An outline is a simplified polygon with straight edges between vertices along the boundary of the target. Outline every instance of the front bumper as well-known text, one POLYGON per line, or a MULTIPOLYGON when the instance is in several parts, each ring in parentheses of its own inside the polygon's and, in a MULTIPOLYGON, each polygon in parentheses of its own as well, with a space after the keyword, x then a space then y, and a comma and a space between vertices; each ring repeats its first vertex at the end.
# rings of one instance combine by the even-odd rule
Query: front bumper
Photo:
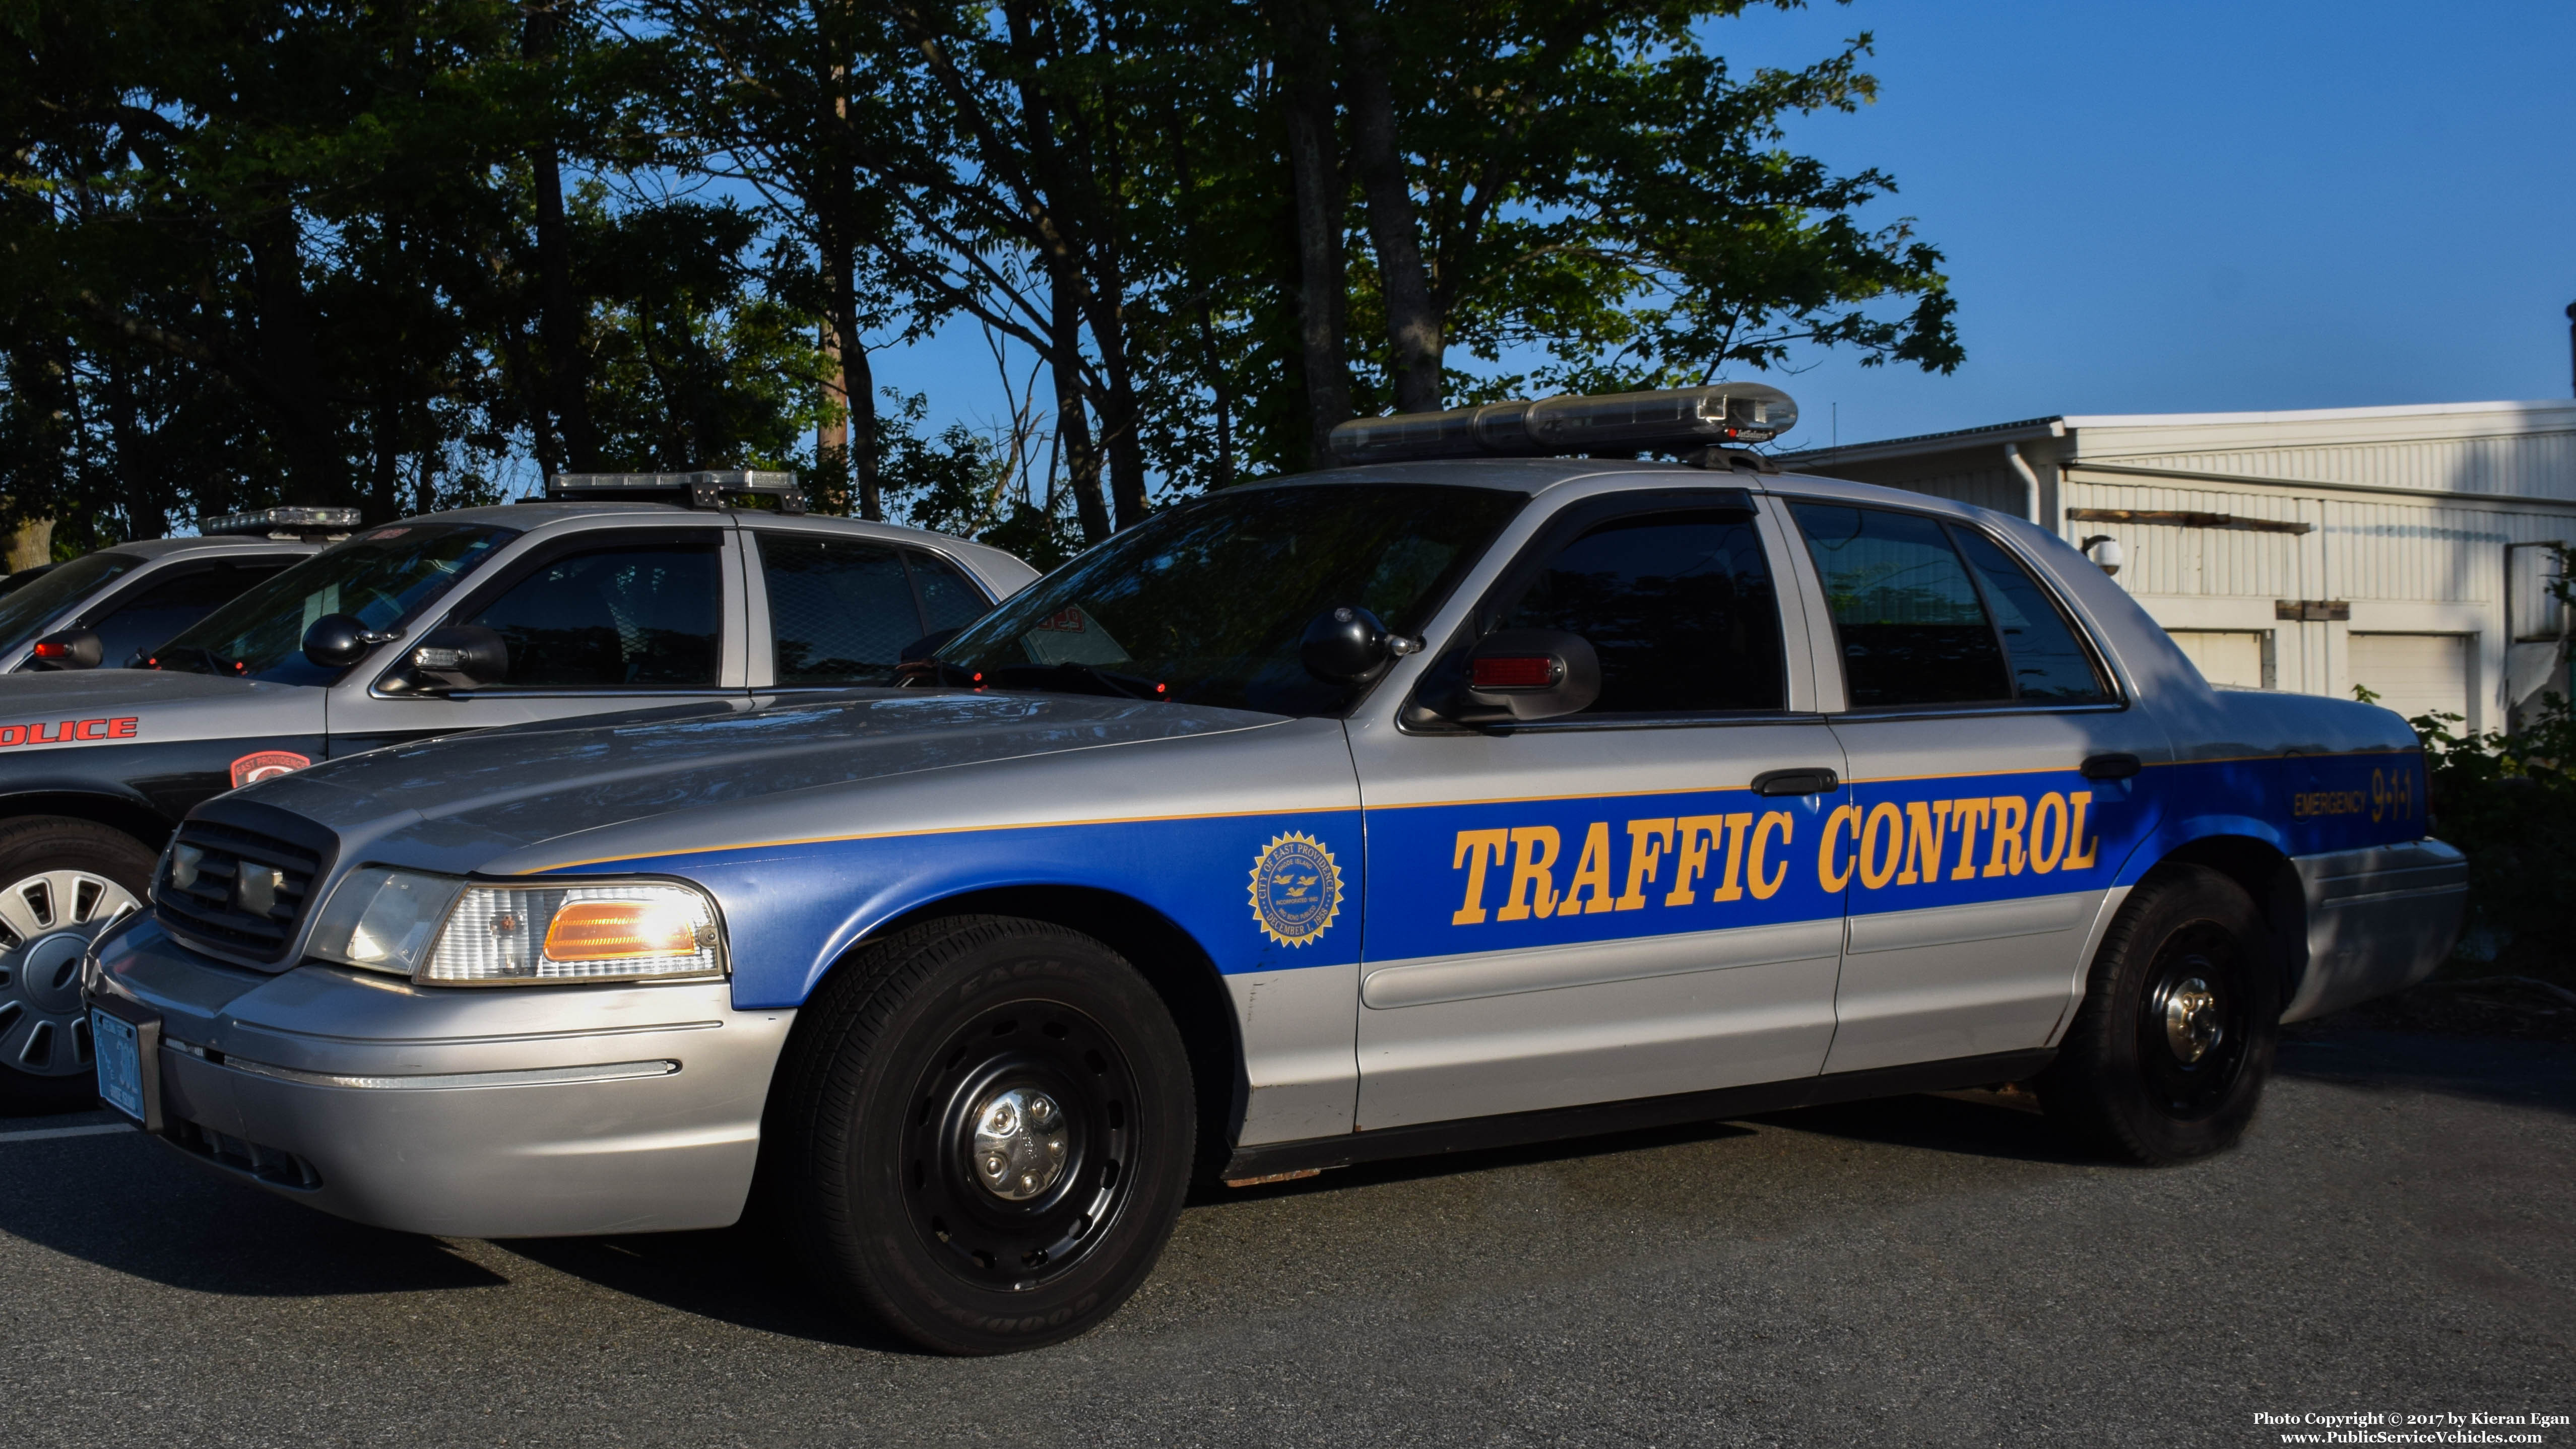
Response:
POLYGON ((2467 892, 2466 858, 2453 846, 2430 838, 2414 842, 2297 858, 2293 861, 2302 882, 2307 926, 2307 963, 2298 988, 2281 1019, 2287 1023, 2313 1018, 2416 984, 2432 975, 2456 944, 2464 921, 2467 892))
POLYGON ((88 977, 91 994, 120 997, 160 1015, 163 1141, 200 1161, 336 1215, 387 1228, 460 1237, 548 1236, 719 1227, 739 1219, 751 1182, 763 1105, 793 1011, 734 1012, 726 983, 439 989, 315 962, 273 976, 230 967, 185 950, 149 921, 109 940, 88 977))

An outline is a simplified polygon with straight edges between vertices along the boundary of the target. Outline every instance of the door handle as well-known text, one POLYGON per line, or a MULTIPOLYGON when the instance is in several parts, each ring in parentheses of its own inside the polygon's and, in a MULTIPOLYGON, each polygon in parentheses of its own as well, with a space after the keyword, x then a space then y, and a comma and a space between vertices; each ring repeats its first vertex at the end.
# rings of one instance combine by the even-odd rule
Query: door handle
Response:
POLYGON ((2080 767, 2081 776, 2090 780, 2107 781, 2131 778, 2139 774, 2143 767, 2139 758, 2131 753, 2107 753, 2086 758, 2080 767))
POLYGON ((1769 797, 1801 796, 1830 793, 1841 787, 1838 774, 1830 768, 1809 767, 1767 771, 1756 775, 1750 785, 1755 794, 1769 797))

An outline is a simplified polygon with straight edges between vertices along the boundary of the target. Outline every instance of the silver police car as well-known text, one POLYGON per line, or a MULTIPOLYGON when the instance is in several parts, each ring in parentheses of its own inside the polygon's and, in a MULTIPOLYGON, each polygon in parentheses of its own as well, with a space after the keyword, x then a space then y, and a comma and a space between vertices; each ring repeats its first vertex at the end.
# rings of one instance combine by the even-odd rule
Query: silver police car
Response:
MULTIPOLYGON (((143 901, 157 857, 185 812, 214 794, 377 746, 490 726, 889 681, 906 645, 973 620, 1037 575, 1005 552, 920 530, 804 514, 792 474, 556 475, 542 500, 401 519, 361 530, 326 551, 253 559, 289 564, 202 618, 141 635, 149 668, 99 668, 0 676, 0 1105, 88 1097, 94 1053, 76 970, 92 939, 143 901)), ((91 643, 85 663, 123 663, 91 643)))
POLYGON ((87 969, 104 1097, 186 1157, 346 1218, 425 1233, 504 1236, 711 1228, 761 1206, 845 1301, 932 1349, 980 1354, 1057 1341, 1112 1313, 1152 1267, 1195 1172, 1241 1184, 1384 1158, 1922 1090, 2024 1081, 2068 1127, 2120 1159, 2179 1163, 2232 1145, 2253 1116, 2280 1025, 2413 982, 2443 957, 2461 921, 2462 857, 2426 835, 2422 757, 2403 720, 2357 702, 2213 689, 2124 594, 2064 542, 2017 520, 1912 494, 1777 473, 1731 446, 1784 428, 1790 401, 1764 388, 1543 401, 1345 426, 1339 467, 1177 505, 1082 556, 964 630, 890 689, 704 702, 632 718, 534 724, 324 764, 208 802, 179 829, 143 917, 106 938, 87 969), (1645 448, 1687 452, 1680 465, 1602 459, 1645 448))

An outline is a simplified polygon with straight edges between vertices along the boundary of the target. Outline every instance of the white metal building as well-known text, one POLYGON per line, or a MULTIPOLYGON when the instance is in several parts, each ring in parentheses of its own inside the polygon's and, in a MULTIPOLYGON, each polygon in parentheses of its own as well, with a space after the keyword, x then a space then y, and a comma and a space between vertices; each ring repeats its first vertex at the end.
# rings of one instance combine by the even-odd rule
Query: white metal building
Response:
POLYGON ((2342 695, 2363 684, 2405 715, 2437 710, 2464 715, 2470 729, 2500 728, 2547 689, 2568 690, 2558 642, 2568 625, 2547 586, 2558 564, 2549 543, 2576 544, 2576 401, 2482 403, 2249 413, 2053 417, 1781 456, 1787 469, 1920 491, 2030 517, 2079 546, 2107 535, 2125 557, 2117 577, 2217 683, 2342 695))

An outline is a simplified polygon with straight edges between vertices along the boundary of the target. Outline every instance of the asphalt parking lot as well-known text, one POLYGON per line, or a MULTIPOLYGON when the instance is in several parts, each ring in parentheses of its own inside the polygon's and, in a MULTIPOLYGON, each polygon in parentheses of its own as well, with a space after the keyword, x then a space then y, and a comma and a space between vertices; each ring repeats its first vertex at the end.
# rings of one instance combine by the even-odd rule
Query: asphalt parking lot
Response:
POLYGON ((199 1172, 129 1132, 26 1138, 103 1121, 98 1115, 0 1120, 0 1422, 13 1449, 82 1444, 1784 1444, 2277 1444, 2255 1413, 2576 1410, 2576 1046, 2347 1031, 2290 1043, 2263 1118, 2242 1150, 2188 1170, 2124 1170, 2072 1156, 2038 1117, 1991 1097, 1922 1097, 1323 1177, 1206 1198, 1190 1209, 1155 1278, 1107 1328, 1065 1346, 1005 1360, 949 1361, 906 1352, 834 1316, 767 1245, 749 1233, 499 1243, 422 1239, 354 1227, 199 1172))

